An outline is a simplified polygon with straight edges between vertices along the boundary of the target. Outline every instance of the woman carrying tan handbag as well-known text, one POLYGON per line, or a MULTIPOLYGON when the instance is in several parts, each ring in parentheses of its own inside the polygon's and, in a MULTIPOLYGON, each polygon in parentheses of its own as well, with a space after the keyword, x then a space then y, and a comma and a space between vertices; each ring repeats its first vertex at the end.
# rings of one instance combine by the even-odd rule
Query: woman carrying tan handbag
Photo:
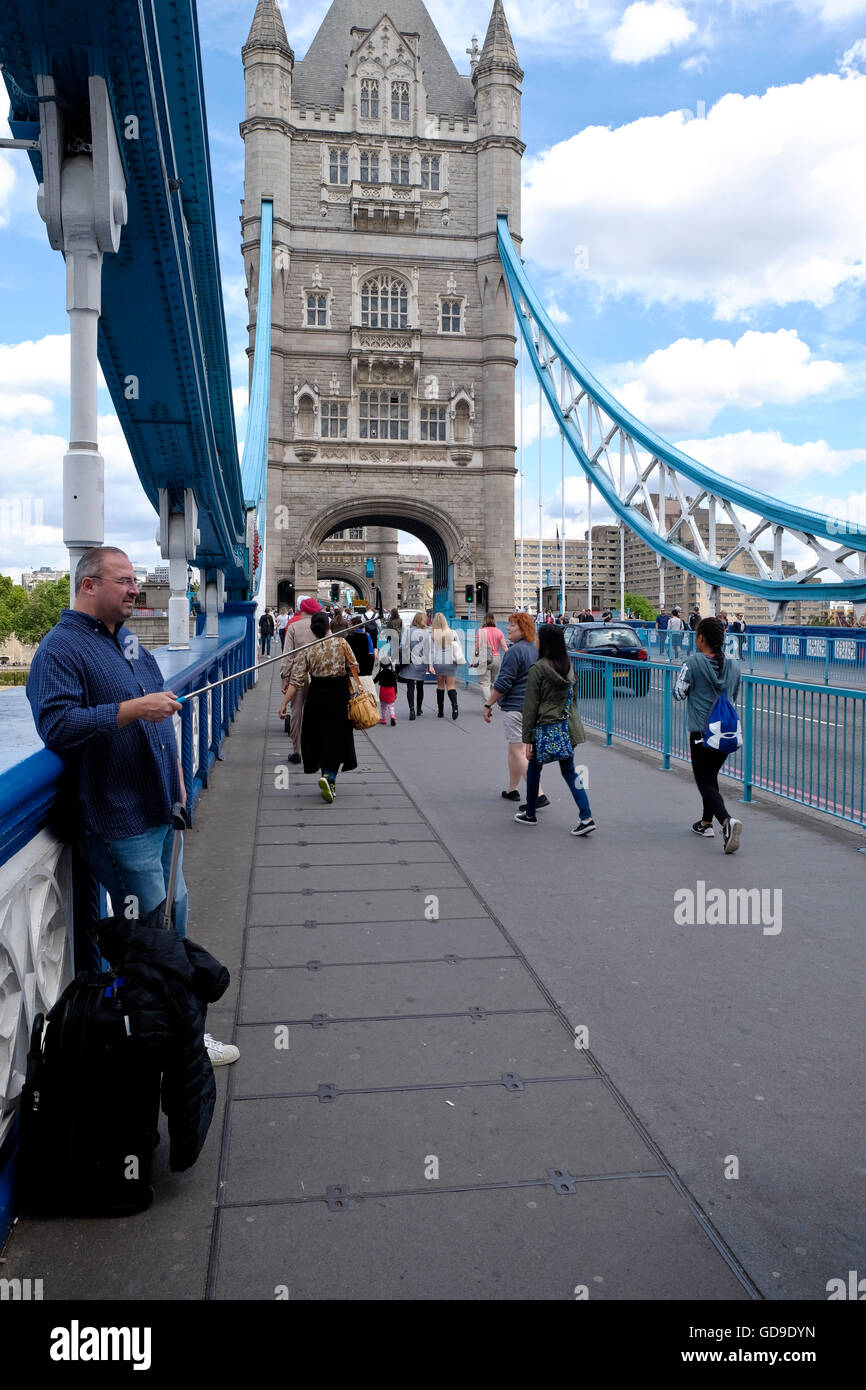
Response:
MULTIPOLYGON (((306 774, 321 773, 317 782, 324 801, 331 804, 335 799, 337 773, 357 768, 347 689, 347 677, 357 682, 358 664, 346 640, 337 634, 319 645, 299 652, 293 664, 290 684, 285 693, 280 712, 281 719, 297 688, 309 681, 301 738, 303 769, 306 774)), ((328 615, 322 612, 311 615, 311 627, 314 639, 325 638, 330 626, 328 615)))

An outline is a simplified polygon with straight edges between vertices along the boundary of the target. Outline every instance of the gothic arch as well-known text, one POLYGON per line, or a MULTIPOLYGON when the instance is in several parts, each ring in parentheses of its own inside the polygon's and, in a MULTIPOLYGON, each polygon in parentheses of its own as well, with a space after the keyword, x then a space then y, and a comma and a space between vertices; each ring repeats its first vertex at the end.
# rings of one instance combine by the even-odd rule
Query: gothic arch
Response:
POLYGON ((348 567, 339 563, 333 564, 327 561, 321 561, 318 570, 318 582, 340 581, 355 588, 359 596, 370 606, 374 599, 373 587, 368 579, 361 574, 353 571, 348 567))
POLYGON ((449 514, 434 504, 399 496, 361 495, 330 504, 310 519, 298 545, 298 552, 315 555, 330 531, 353 524, 385 526, 407 531, 417 536, 426 546, 433 562, 435 588, 441 592, 449 588, 449 570, 458 556, 461 573, 468 581, 474 574, 474 559, 468 539, 449 514))

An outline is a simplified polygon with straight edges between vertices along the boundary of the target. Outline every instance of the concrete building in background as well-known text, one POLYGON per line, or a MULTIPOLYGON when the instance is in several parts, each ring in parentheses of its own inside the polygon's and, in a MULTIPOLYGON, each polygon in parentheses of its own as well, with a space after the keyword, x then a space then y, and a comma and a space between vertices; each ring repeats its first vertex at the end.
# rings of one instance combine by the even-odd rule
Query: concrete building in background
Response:
MULTIPOLYGON (((484 43, 471 42, 469 75, 459 74, 421 0, 334 0, 302 61, 296 63, 276 0, 258 0, 243 58, 246 84, 245 157, 242 245, 251 320, 258 288, 261 200, 274 201, 271 401, 264 601, 287 604, 340 564, 327 538, 359 526, 378 565, 375 580, 387 608, 397 597, 397 529, 415 534, 433 559, 437 606, 465 611, 465 585, 483 583, 486 602, 504 612, 513 602, 514 390, 515 345, 512 308, 497 251, 496 217, 503 210, 519 243, 521 168, 521 73, 501 1, 495 1, 484 43)), ((354 574, 368 599, 376 597, 367 576, 354 574)))
MULTIPOLYGON (((657 609, 660 603, 660 584, 663 580, 664 605, 669 613, 676 604, 689 614, 697 604, 703 616, 709 613, 704 584, 683 568, 664 561, 662 576, 656 554, 627 527, 624 536, 624 591, 644 597, 657 609)), ((618 609, 620 598, 620 527, 611 523, 592 527, 592 609, 618 609)), ((565 541, 567 608, 583 605, 574 597, 589 594, 589 548, 586 532, 582 539, 565 541)), ((515 541, 515 601, 518 606, 538 604, 539 562, 539 538, 523 538, 524 596, 520 594, 520 540, 515 541)), ((724 586, 721 590, 718 611, 729 615, 742 611, 747 624, 767 624, 770 620, 770 608, 765 600, 724 586)), ((555 538, 542 539, 542 587, 556 609, 561 571, 561 549, 555 538)), ((788 625, 804 625, 825 611, 825 603, 803 599, 789 603, 785 620, 788 625)), ((720 556, 734 549, 738 536, 732 524, 716 523, 716 547, 720 556)), ((732 572, 756 576, 757 570, 750 557, 740 554, 731 563, 732 572)), ((709 519, 707 509, 698 507, 693 516, 702 540, 709 541, 709 519)), ((679 503, 669 498, 667 520, 670 527, 680 515, 679 503)), ((683 528, 680 532, 682 543, 692 552, 697 549, 693 535, 683 528)), ((782 561, 785 578, 797 572, 793 562, 782 561)), ((769 568, 773 555, 761 552, 769 568)))
POLYGON ((24 589, 29 592, 40 582, 56 582, 69 576, 69 569, 55 569, 47 566, 43 566, 38 569, 27 571, 22 571, 21 584, 24 589))

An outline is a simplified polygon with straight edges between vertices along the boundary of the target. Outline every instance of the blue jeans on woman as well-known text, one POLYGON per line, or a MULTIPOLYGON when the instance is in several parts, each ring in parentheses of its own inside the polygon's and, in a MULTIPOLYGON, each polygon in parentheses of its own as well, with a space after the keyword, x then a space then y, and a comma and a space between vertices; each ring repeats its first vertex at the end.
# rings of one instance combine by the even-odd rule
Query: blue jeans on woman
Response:
MULTIPOLYGON (((135 836, 110 840, 89 834, 77 843, 77 848, 111 898, 113 915, 143 918, 165 901, 174 832, 171 826, 159 825, 135 836), (135 903, 127 902, 134 897, 135 903)), ((181 938, 185 937, 188 917, 188 894, 182 871, 183 848, 181 843, 174 902, 176 931, 181 938)))
MULTIPOLYGON (((568 785, 580 812, 581 819, 585 820, 591 817, 589 801, 577 775, 572 754, 566 758, 558 760, 560 771, 568 785)), ((533 758, 528 763, 526 778, 527 792, 526 815, 535 816, 543 764, 533 758)))

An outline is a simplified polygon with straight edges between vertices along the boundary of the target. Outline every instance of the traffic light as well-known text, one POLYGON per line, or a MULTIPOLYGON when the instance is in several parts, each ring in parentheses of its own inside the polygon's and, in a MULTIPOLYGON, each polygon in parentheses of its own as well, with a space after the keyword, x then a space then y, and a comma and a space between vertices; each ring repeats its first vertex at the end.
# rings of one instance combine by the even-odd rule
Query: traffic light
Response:
POLYGON ((467 604, 472 604, 474 597, 474 587, 471 583, 467 583, 465 587, 465 600, 467 604))
POLYGON ((339 582, 333 582, 330 586, 330 597, 332 601, 339 601, 339 582))

